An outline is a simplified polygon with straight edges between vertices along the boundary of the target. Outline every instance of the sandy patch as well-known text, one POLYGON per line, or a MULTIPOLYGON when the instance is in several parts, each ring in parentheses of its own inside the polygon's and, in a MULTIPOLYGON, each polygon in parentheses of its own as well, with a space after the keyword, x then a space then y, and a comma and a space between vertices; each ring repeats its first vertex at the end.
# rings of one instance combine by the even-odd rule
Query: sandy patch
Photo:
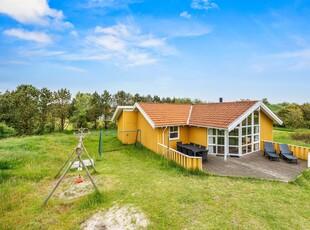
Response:
MULTIPOLYGON (((83 196, 91 193, 95 190, 90 180, 87 175, 82 177, 84 181, 85 182, 80 183, 76 183, 76 179, 79 177, 76 175, 67 175, 63 180, 60 185, 55 192, 55 196, 61 199, 65 199, 68 200, 83 196)), ((97 186, 98 188, 98 178, 92 176, 97 186)))
POLYGON ((101 211, 95 214, 88 220, 81 224, 81 229, 86 230, 116 230, 123 229, 130 230, 141 229, 145 229, 149 223, 149 222, 143 212, 131 206, 126 206, 120 207, 116 205, 110 209, 105 215, 101 211))

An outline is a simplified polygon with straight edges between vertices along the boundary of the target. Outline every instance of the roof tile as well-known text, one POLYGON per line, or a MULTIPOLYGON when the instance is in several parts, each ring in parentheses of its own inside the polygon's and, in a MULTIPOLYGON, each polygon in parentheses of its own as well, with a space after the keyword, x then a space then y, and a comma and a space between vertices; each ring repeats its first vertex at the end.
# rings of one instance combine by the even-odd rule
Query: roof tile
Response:
MULTIPOLYGON (((258 101, 242 101, 238 102, 227 102, 217 103, 197 104, 193 105, 191 115, 189 122, 189 125, 193 125, 210 127, 223 128, 228 128, 228 126, 242 115, 254 105, 258 101)), ((156 126, 160 126, 187 125, 187 122, 190 112, 191 105, 187 104, 174 104, 144 103, 138 103, 140 106, 153 122, 156 126)))

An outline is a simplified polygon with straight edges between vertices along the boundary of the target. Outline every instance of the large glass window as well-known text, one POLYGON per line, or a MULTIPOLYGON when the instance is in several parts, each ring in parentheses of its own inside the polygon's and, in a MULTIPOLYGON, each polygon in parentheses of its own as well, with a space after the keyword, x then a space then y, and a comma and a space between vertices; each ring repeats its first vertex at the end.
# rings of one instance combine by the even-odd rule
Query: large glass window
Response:
MULTIPOLYGON (((228 145, 229 154, 244 154, 260 150, 259 149, 260 136, 259 119, 259 111, 257 110, 252 113, 247 117, 233 130, 229 132, 228 141, 227 145, 228 145)), ((211 128, 212 129, 208 129, 208 147, 210 153, 220 154, 224 154, 225 144, 225 131, 211 128)))
POLYGON ((170 127, 169 134, 169 136, 170 140, 174 140, 179 139, 179 127, 177 126, 172 126, 174 127, 170 127))
POLYGON ((224 130, 212 129, 208 129, 208 148, 210 153, 216 153, 223 154, 224 152, 225 147, 225 143, 224 130))
POLYGON ((244 154, 259 150, 259 111, 256 110, 241 122, 242 130, 242 154, 244 154))

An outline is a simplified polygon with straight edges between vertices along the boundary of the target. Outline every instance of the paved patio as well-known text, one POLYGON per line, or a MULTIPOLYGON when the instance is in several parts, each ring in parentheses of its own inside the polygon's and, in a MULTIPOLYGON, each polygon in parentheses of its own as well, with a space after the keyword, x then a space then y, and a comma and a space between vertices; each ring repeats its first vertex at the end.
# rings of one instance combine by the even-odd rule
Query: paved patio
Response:
POLYGON ((287 182, 291 181, 307 169, 307 162, 302 160, 298 160, 298 164, 288 163, 281 158, 279 162, 275 161, 270 161, 267 157, 263 156, 263 152, 256 152, 240 157, 228 157, 226 162, 224 161, 224 157, 221 157, 210 154, 208 156, 208 162, 203 163, 203 169, 213 174, 229 176, 249 177, 269 179, 282 181, 287 182))

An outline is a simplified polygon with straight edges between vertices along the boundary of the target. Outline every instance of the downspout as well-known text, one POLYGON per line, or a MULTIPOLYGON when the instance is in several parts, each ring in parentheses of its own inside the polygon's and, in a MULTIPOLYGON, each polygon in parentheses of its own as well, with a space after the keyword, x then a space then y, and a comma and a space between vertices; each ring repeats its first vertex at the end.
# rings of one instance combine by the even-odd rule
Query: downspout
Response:
POLYGON ((164 146, 164 134, 167 128, 167 126, 166 126, 162 133, 162 143, 164 146))

